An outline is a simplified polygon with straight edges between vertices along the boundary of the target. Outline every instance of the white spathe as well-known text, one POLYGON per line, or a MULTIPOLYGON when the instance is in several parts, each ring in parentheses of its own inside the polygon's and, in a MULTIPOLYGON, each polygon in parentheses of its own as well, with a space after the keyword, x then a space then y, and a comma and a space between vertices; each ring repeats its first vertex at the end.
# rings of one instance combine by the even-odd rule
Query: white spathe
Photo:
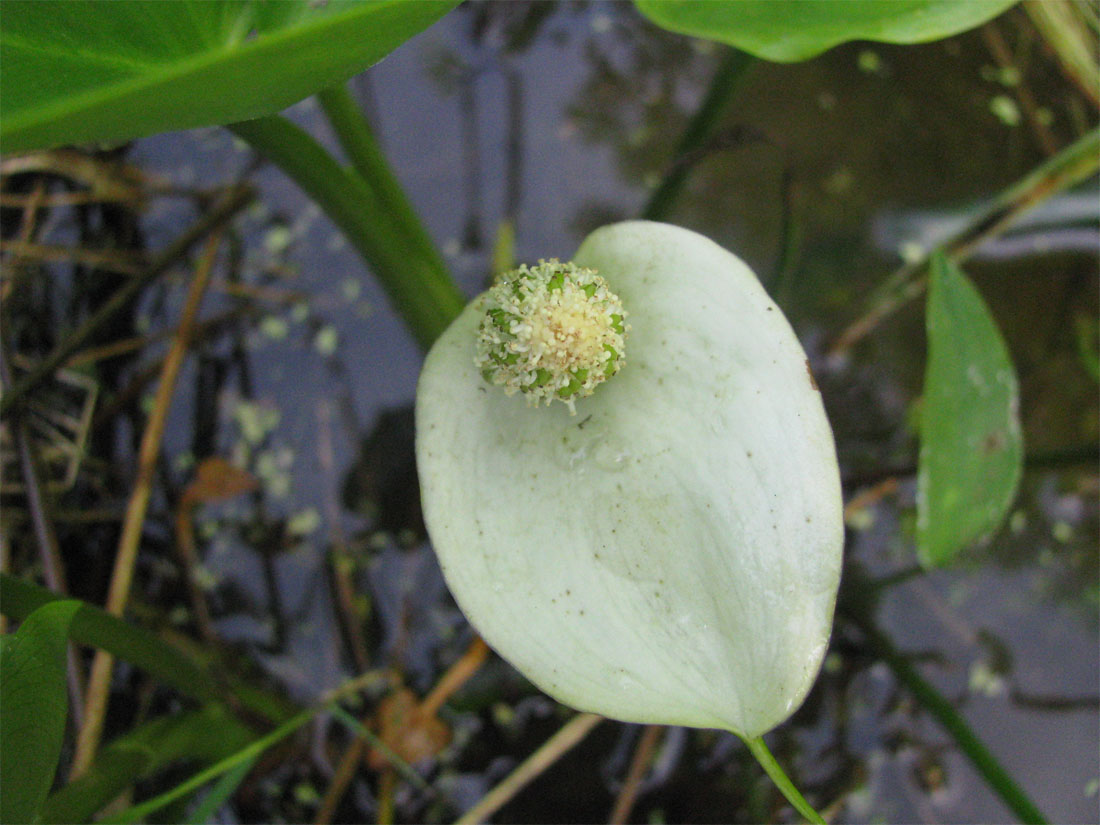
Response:
POLYGON ((420 379, 416 406, 417 456, 426 525, 453 595, 473 625, 496 651, 547 693, 566 704, 624 721, 728 729, 746 737, 756 737, 788 718, 807 695, 827 647, 840 573, 843 534, 839 477, 832 436, 806 357, 786 320, 744 262, 699 234, 664 224, 636 221, 601 228, 586 239, 573 261, 598 270, 630 314, 625 367, 590 397, 577 400, 575 417, 562 404, 536 408, 485 383, 473 362, 483 299, 474 300, 431 349, 420 379))

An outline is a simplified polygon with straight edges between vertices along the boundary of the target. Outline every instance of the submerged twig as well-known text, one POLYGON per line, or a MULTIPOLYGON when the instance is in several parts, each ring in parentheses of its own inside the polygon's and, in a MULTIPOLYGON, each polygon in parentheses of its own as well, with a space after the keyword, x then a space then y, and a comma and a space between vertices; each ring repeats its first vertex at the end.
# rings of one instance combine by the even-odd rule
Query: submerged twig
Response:
POLYGON ((348 549, 346 539, 340 521, 341 517, 332 479, 335 469, 331 424, 331 409, 325 401, 317 407, 318 428, 317 443, 319 465, 326 482, 323 503, 329 530, 329 539, 332 549, 330 564, 338 620, 347 640, 357 669, 360 673, 368 669, 370 663, 367 645, 362 628, 362 618, 355 606, 355 584, 352 572, 354 561, 348 549))
POLYGON ((568 751, 584 739, 587 735, 604 717, 590 713, 582 713, 575 716, 509 775, 457 821, 455 825, 471 825, 485 821, 506 804, 523 788, 541 774, 568 751))
POLYGON ((110 250, 88 249, 81 247, 42 244, 22 241, 0 241, 0 252, 29 260, 45 262, 69 262, 123 275, 132 276, 140 274, 145 268, 145 263, 139 254, 122 250, 110 250))
POLYGON ((217 645, 218 637, 213 622, 213 618, 203 590, 195 576, 200 564, 197 550, 193 522, 194 512, 202 503, 227 499, 252 490, 258 486, 256 480, 250 475, 217 456, 211 456, 198 465, 194 480, 187 486, 179 500, 175 525, 176 549, 179 554, 186 588, 191 605, 193 617, 200 636, 208 643, 217 645))
MULTIPOLYGON (((57 594, 68 595, 65 572, 53 523, 47 511, 48 506, 40 481, 42 477, 27 426, 23 416, 19 415, 14 420, 11 433, 19 459, 27 503, 47 586, 57 594)), ((75 647, 71 641, 67 643, 67 681, 74 724, 79 727, 83 720, 82 702, 84 687, 84 681, 75 647)), ((11 377, 6 350, 0 354, 0 375, 5 386, 10 384, 11 377)))
POLYGON ((683 162, 685 158, 701 150, 714 134, 721 119, 729 107, 738 84, 748 67, 752 65, 754 59, 746 53, 730 47, 726 51, 722 62, 716 71, 706 95, 687 126, 680 140, 670 169, 643 209, 642 217, 651 220, 662 220, 667 217, 686 180, 691 164, 683 162))
MULTIPOLYGON (((209 239, 191 284, 177 333, 164 365, 151 414, 140 444, 136 481, 124 520, 107 599, 106 608, 109 613, 120 617, 128 600, 140 540, 162 438, 178 374, 189 348, 195 320, 213 268, 220 240, 219 232, 209 239)), ((85 720, 79 731, 71 776, 75 778, 83 774, 90 765, 101 738, 114 657, 100 649, 94 659, 85 702, 85 720)))
MULTIPOLYGON (((386 734, 393 730, 382 724, 381 736, 370 733, 365 724, 357 727, 361 734, 343 753, 314 821, 316 825, 323 825, 331 821, 355 773, 355 767, 364 755, 369 755, 368 764, 376 769, 382 764, 379 795, 380 803, 379 823, 392 817, 392 811, 381 810, 391 802, 397 772, 421 789, 440 795, 422 780, 409 764, 416 755, 408 752, 396 742, 387 741, 386 734), (372 745, 374 751, 365 754, 367 744, 372 745)), ((428 696, 400 718, 408 729, 422 727, 425 721, 434 718, 444 702, 473 676, 488 656, 489 649, 483 640, 477 637, 460 659, 448 669, 428 696)), ((423 744, 417 737, 418 746, 423 744)))
POLYGON ((628 771, 609 818, 610 825, 621 825, 628 821, 639 791, 646 770, 652 758, 661 735, 666 729, 661 725, 647 725, 637 745, 628 771))
POLYGON ((367 746, 367 740, 362 737, 356 737, 350 744, 342 755, 316 814, 314 818, 314 825, 327 825, 332 821, 349 785, 354 777, 360 760, 367 746))
POLYGON ((909 660, 895 648, 892 642, 877 629, 867 617, 854 613, 848 616, 858 627, 866 639, 873 653, 889 666, 895 677, 940 724, 953 738, 961 751, 971 762, 989 786, 1016 815, 1024 823, 1045 823, 1043 815, 1022 789, 981 741, 954 707, 939 691, 923 678, 909 660))
POLYGON ((238 186, 229 191, 211 208, 154 259, 147 270, 131 279, 77 328, 55 347, 53 351, 6 391, 0 399, 0 414, 5 414, 46 378, 52 374, 98 330, 152 282, 187 253, 193 244, 227 221, 252 200, 253 192, 250 187, 238 186))

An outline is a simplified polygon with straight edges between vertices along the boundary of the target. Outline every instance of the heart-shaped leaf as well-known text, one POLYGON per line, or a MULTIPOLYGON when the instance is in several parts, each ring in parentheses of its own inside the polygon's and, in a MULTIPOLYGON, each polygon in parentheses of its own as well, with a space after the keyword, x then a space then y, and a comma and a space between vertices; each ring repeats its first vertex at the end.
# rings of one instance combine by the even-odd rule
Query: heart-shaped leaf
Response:
POLYGON ((270 114, 368 67, 450 10, 458 2, 415 0, 332 0, 323 4, 310 0, 172 0, 128 0, 124 2, 57 2, 6 0, 0 32, 0 94, 5 108, 0 133, 4 153, 77 142, 126 140, 163 131, 234 122, 270 114))
POLYGON ((426 523, 449 585, 463 611, 489 644, 546 692, 567 704, 626 721, 724 728, 752 738, 785 720, 806 696, 827 646, 839 577, 842 541, 841 496, 832 436, 804 354, 786 320, 742 261, 702 236, 668 225, 638 221, 605 227, 587 238, 574 259, 579 266, 595 268, 628 312, 623 366, 589 395, 574 398, 575 416, 564 403, 534 408, 484 381, 475 360, 483 316, 494 300, 488 293, 472 303, 434 346, 422 371, 417 400, 417 455, 426 523))
POLYGON ((761 58, 777 62, 793 62, 809 59, 839 44, 854 40, 867 40, 907 44, 942 39, 980 25, 1015 4, 1018 0, 707 0, 635 0, 638 9, 657 25, 672 31, 726 43, 761 58))

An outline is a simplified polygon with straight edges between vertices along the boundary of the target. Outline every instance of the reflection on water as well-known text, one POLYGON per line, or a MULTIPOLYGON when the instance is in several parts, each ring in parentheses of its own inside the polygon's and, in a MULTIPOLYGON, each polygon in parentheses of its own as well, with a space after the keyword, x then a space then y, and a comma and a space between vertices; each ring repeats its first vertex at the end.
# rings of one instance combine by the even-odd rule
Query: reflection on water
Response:
MULTIPOLYGON (((969 210, 1030 170, 1043 156, 1026 124, 1007 125, 990 101, 1006 94, 978 33, 915 48, 847 45, 804 65, 753 65, 741 81, 716 145, 695 163, 670 220, 710 235, 765 274, 777 269, 788 221, 799 239, 780 299, 810 354, 836 434, 849 500, 861 493, 866 505, 850 510, 845 599, 822 677, 796 718, 775 734, 775 753, 821 806, 843 798, 842 821, 999 821, 1007 812, 939 729, 869 656, 845 611, 870 610, 900 650, 927 653, 926 676, 947 695, 1044 812, 1060 822, 1096 819, 1097 687, 1097 562, 1097 387, 1082 364, 1080 320, 1097 318, 1095 189, 1057 199, 981 251, 968 267, 1004 329, 1020 375, 1030 468, 1008 527, 951 571, 905 578, 877 589, 870 583, 913 566, 914 414, 924 358, 920 306, 907 308, 840 365, 823 358, 831 339, 859 313, 866 295, 919 246, 926 248, 969 210), (747 128, 767 140, 720 140, 747 128)), ((421 355, 342 236, 277 170, 252 173, 264 196, 240 226, 236 290, 210 296, 206 312, 233 311, 244 293, 259 299, 242 324, 209 339, 182 381, 164 450, 178 479, 206 455, 230 455, 260 481, 261 491, 199 512, 204 574, 219 634, 248 649, 299 699, 315 696, 352 673, 364 647, 372 666, 395 666, 422 693, 469 643, 470 632, 449 598, 424 537, 412 450, 411 406, 421 355), (341 616, 335 611, 330 557, 356 587, 341 616)), ((503 221, 515 227, 517 261, 569 256, 591 227, 638 214, 661 175, 723 52, 714 46, 655 31, 626 4, 484 3, 463 7, 352 83, 375 117, 396 171, 467 295, 481 291, 492 270, 492 244, 503 221)), ((634 816, 653 821, 775 820, 757 770, 730 734, 675 731, 662 740, 634 816)), ((560 725, 550 706, 505 665, 493 661, 453 703, 457 738, 438 769, 453 798, 475 798, 560 725)), ((508 821, 604 819, 637 740, 637 728, 605 725, 501 814, 508 821)), ((210 129, 141 140, 129 158, 187 187, 221 184, 249 171, 250 154, 223 130, 210 129)), ((1063 146, 1080 130, 1057 70, 1034 56, 1023 79, 1049 114, 1048 132, 1063 146)), ((158 199, 142 221, 148 245, 159 248, 188 218, 188 204, 158 199)), ((182 292, 175 290, 144 309, 152 325, 172 323, 182 292)), ((307 101, 288 114, 335 148, 312 103, 307 101)), ((348 817, 372 810, 369 786, 360 780, 346 803, 348 817)), ((596 460, 628 461, 629 447, 597 448, 596 460)), ((407 799, 406 816, 428 815, 407 799)))

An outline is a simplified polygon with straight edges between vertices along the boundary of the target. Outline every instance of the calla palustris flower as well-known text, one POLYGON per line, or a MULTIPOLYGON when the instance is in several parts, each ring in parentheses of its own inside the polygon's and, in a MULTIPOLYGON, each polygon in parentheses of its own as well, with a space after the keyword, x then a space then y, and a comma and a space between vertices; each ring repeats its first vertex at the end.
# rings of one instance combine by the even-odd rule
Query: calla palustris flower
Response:
POLYGON ((727 729, 752 739, 787 719, 807 695, 827 646, 839 579, 842 541, 841 496, 833 439, 804 353, 786 320, 744 262, 695 232, 640 220, 600 228, 584 242, 570 265, 552 261, 510 272, 470 305, 435 344, 424 365, 417 396, 417 456, 426 524, 449 585, 461 609, 491 646, 549 695, 574 707, 625 721, 727 729))

